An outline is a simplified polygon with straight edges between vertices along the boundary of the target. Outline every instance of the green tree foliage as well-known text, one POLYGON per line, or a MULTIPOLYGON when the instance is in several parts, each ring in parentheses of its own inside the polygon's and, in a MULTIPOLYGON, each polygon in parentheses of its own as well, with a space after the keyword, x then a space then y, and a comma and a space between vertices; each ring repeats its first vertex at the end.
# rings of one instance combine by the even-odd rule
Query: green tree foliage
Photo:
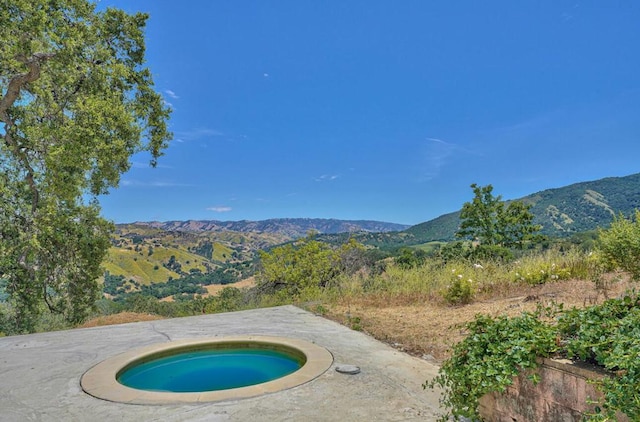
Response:
POLYGON ((635 215, 635 220, 627 219, 621 215, 614 220, 609 229, 599 231, 598 249, 601 257, 607 267, 613 269, 621 269, 630 273, 634 280, 640 280, 640 211, 636 210, 635 215))
POLYGON ((261 251, 260 255, 262 267, 259 277, 259 288, 262 292, 271 293, 278 291, 283 291, 289 296, 297 296, 303 289, 311 287, 325 287, 337 276, 342 273, 351 273, 355 271, 363 260, 357 257, 363 257, 364 247, 355 241, 351 240, 338 248, 333 248, 328 244, 314 240, 310 236, 294 244, 288 244, 275 248, 269 252, 261 251))
POLYGON ((149 152, 153 166, 171 137, 165 125, 170 111, 153 88, 151 73, 144 65, 144 44, 143 33, 147 14, 129 15, 117 9, 96 10, 95 4, 87 0, 0 0, 0 198, 0 278, 6 279, 16 331, 33 331, 35 320, 43 308, 63 315, 67 321, 74 323, 84 319, 98 295, 97 277, 101 274, 99 266, 107 251, 112 225, 101 217, 96 197, 118 185, 121 174, 130 168, 130 155, 143 151, 149 152))
POLYGON ((426 257, 426 253, 420 249, 402 248, 399 255, 395 257, 395 261, 397 265, 404 269, 409 269, 417 267, 425 261, 426 257))
POLYGON ((471 187, 474 193, 473 200, 464 204, 460 214, 461 224, 456 234, 457 238, 467 238, 477 242, 484 247, 491 247, 496 246, 500 247, 521 249, 525 241, 531 239, 534 234, 540 230, 540 226, 533 224, 533 216, 530 212, 530 207, 520 201, 512 201, 508 205, 503 202, 500 196, 493 196, 493 186, 489 185, 482 187, 472 183, 471 187))

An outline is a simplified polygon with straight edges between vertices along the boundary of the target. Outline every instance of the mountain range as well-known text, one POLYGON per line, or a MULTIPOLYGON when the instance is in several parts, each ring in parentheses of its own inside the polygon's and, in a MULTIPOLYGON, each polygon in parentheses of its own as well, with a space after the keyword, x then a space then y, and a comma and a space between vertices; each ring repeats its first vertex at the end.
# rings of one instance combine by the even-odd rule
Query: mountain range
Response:
POLYGON ((362 232, 380 232, 401 231, 411 227, 407 225, 367 220, 346 220, 311 218, 278 218, 259 221, 251 221, 247 220, 235 221, 201 220, 155 222, 136 222, 135 225, 144 225, 167 231, 212 232, 230 231, 244 233, 270 233, 282 235, 293 239, 306 236, 309 232, 315 232, 319 234, 328 234, 362 232))

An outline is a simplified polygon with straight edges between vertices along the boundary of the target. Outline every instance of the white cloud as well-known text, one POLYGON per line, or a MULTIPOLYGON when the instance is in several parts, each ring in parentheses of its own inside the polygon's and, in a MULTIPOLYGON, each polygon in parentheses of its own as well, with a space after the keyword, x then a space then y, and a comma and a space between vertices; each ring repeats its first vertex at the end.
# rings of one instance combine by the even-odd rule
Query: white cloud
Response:
POLYGON ((425 145, 424 160, 424 166, 422 170, 422 178, 425 180, 431 180, 439 176, 442 169, 450 160, 453 155, 458 152, 462 152, 466 154, 478 155, 482 155, 469 150, 456 144, 437 138, 429 137, 425 139, 429 142, 425 145))
POLYGON ((180 97, 173 91, 168 89, 164 91, 170 98, 174 99, 178 99, 180 97))
POLYGON ((425 166, 423 170, 423 176, 427 181, 437 177, 439 175, 442 168, 446 163, 448 159, 453 153, 455 145, 436 138, 427 138, 428 143, 426 147, 425 160, 425 166))
POLYGON ((224 133, 214 129, 204 128, 200 128, 187 131, 174 131, 175 139, 180 142, 191 141, 209 138, 214 137, 219 137, 224 136, 224 133))
POLYGON ((333 175, 325 174, 313 179, 318 182, 331 181, 335 180, 339 178, 339 175, 333 175))
POLYGON ((215 207, 210 207, 206 208, 206 210, 220 213, 232 211, 232 208, 227 206, 213 206, 215 207))
POLYGON ((427 140, 438 143, 442 144, 446 144, 448 143, 442 140, 441 139, 428 137, 427 140))

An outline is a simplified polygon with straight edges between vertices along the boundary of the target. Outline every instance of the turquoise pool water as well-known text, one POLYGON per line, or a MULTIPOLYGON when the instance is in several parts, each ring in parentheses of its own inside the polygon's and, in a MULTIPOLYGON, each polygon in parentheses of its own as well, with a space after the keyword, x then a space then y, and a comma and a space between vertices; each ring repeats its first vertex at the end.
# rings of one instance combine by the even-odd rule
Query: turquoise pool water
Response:
POLYGON ((291 355, 278 351, 266 349, 237 348, 239 349, 212 349, 182 352, 136 365, 122 372, 117 378, 118 382, 129 387, 142 390, 172 392, 190 392, 213 391, 243 387, 267 382, 287 375, 299 369, 304 364, 291 355))

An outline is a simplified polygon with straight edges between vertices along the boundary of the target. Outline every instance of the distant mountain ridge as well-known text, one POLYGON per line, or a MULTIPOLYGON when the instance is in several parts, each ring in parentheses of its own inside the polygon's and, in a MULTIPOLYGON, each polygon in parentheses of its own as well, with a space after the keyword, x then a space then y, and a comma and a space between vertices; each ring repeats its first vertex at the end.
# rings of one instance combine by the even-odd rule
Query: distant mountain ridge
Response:
POLYGON ((316 231, 321 234, 334 234, 339 233, 362 232, 380 233, 396 231, 402 231, 410 227, 409 225, 368 220, 350 220, 307 218, 278 218, 258 221, 243 220, 239 221, 199 220, 152 222, 135 222, 136 225, 144 225, 168 231, 188 231, 192 232, 205 231, 213 232, 230 231, 244 233, 248 232, 280 234, 292 238, 305 237, 309 231, 316 231))

